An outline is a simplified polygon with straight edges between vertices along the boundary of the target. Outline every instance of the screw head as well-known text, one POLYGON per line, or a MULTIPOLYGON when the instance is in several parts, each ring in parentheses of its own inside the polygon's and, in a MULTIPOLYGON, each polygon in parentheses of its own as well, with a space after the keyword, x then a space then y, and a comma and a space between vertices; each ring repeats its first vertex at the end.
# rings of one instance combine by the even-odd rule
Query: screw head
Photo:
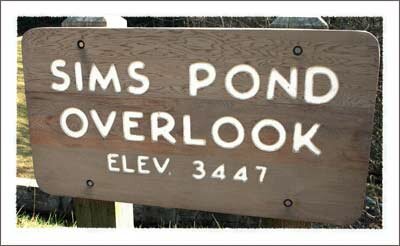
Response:
POLYGON ((83 49, 85 46, 85 44, 83 40, 78 40, 77 44, 78 48, 83 49))
POLYGON ((303 50, 301 46, 295 46, 293 49, 293 54, 297 56, 300 56, 303 52, 303 50))
POLYGON ((286 207, 291 207, 293 205, 293 201, 290 199, 286 199, 283 201, 283 205, 286 207))
POLYGON ((89 180, 86 181, 86 185, 91 188, 92 187, 94 186, 94 182, 93 181, 89 179, 89 180))

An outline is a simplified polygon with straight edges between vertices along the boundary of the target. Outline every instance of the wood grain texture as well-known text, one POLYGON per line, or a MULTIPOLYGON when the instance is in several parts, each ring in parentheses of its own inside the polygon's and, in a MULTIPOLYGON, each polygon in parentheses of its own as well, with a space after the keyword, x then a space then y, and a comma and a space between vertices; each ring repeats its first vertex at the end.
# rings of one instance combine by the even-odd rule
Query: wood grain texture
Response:
MULTIPOLYGON (((379 49, 376 39, 367 32, 349 31, 281 30, 255 29, 190 29, 138 28, 116 29, 86 28, 41 28, 28 31, 23 37, 23 57, 30 130, 35 176, 41 188, 50 193, 55 194, 159 206, 191 209, 295 220, 326 222, 340 224, 350 223, 359 216, 363 205, 379 63, 379 49), (59 125, 60 114, 66 107, 77 107, 88 115, 89 109, 96 109, 104 120, 112 109, 117 111, 117 117, 109 136, 103 140, 89 117, 89 129, 85 136, 79 139, 70 138, 63 133, 59 125), (323 105, 308 105, 303 98, 305 68, 316 65, 329 67, 338 75, 340 85, 339 92, 333 100, 323 105), (150 164, 151 175, 112 173, 107 171, 106 154, 110 152, 125 154, 131 162, 140 154, 162 158, 171 157, 171 176, 157 174, 150 164), (260 73, 261 89, 254 98, 244 101, 232 98, 224 88, 224 76, 232 66, 244 63, 251 65, 260 73), (264 118, 271 118, 280 121, 287 131, 287 143, 277 152, 267 153, 256 149, 250 139, 252 125, 264 118), (192 160, 204 160, 208 174, 220 164, 225 163, 228 177, 244 164, 252 171, 256 165, 265 165, 269 168, 263 184, 257 183, 258 177, 254 171, 249 172, 249 182, 242 184, 231 180, 217 181, 208 177, 202 180, 194 180, 191 176, 193 171, 192 160), (227 115, 234 116, 244 124, 246 137, 243 144, 232 150, 220 149, 211 139, 211 125, 218 118, 227 115), (79 93, 73 85, 65 92, 54 92, 49 85, 58 79, 50 73, 50 63, 56 59, 64 59, 68 65, 62 70, 73 76, 73 64, 77 61, 82 62, 84 90, 79 93), (277 89, 275 99, 271 101, 265 99, 269 72, 273 66, 287 78, 291 65, 299 69, 299 99, 291 99, 282 89, 277 89), (189 97, 188 70, 190 64, 199 61, 212 63, 216 67, 217 75, 215 83, 199 91, 198 97, 189 97), (112 90, 88 92, 87 82, 92 62, 104 73, 115 63, 123 91, 118 95, 112 90), (176 125, 172 134, 178 140, 174 146, 163 140, 156 143, 150 141, 150 113, 164 110, 175 117, 176 125), (300 121, 307 129, 317 122, 322 125, 313 141, 323 151, 319 157, 304 148, 298 153, 292 153, 293 124, 300 121), (126 71, 128 64, 138 59, 147 65, 142 72, 150 78, 150 90, 142 96, 133 96, 125 91, 132 82, 126 71), (122 138, 122 111, 139 111, 145 113, 136 132, 146 136, 145 142, 128 142, 122 138), (193 137, 206 137, 207 146, 198 147, 182 145, 182 117, 185 113, 192 115, 193 137), (304 47, 302 56, 293 56, 292 50, 297 45, 304 47), (294 205, 289 208, 283 206, 283 200, 292 198, 294 205), (95 180, 96 185, 89 190, 86 186, 86 179, 95 180), (85 49, 77 49, 76 41, 85 40, 85 49)), ((326 83, 321 79, 315 89, 316 94, 327 92, 326 83)), ((239 91, 250 88, 244 77, 236 84, 239 91)), ((223 128, 220 133, 228 139, 236 136, 232 130, 223 128)), ((268 137, 275 138, 276 134, 268 131, 268 137)))
POLYGON ((78 198, 74 198, 73 201, 74 210, 77 226, 81 228, 116 228, 116 222, 115 209, 114 202, 97 200, 93 200, 78 198))

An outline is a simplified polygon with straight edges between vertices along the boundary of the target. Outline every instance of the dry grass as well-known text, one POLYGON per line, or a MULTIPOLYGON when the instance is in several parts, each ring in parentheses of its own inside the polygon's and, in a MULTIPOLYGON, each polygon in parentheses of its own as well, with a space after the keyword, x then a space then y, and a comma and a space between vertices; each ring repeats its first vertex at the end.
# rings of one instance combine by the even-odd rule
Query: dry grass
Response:
POLYGON ((30 144, 29 135, 28 119, 27 114, 27 109, 25 95, 25 88, 22 61, 21 41, 19 38, 17 48, 18 46, 17 55, 17 66, 18 70, 17 79, 17 176, 20 177, 30 178, 34 178, 33 166, 32 161, 32 152, 30 144))
POLYGON ((56 214, 50 214, 49 216, 33 215, 22 213, 21 214, 17 214, 17 228, 49 228, 70 227, 76 227, 76 223, 72 224, 70 224, 63 218, 58 218, 56 214))

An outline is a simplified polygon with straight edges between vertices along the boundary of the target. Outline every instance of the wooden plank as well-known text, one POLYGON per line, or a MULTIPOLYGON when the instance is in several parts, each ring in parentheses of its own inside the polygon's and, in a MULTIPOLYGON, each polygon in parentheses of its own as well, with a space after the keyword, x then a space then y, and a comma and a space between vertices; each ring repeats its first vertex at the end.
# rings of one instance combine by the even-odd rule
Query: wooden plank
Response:
MULTIPOLYGON (((252 29, 157 29, 134 28, 122 29, 44 28, 27 32, 23 40, 24 70, 35 174, 40 187, 50 193, 139 204, 191 209, 295 220, 316 221, 341 224, 352 222, 360 214, 364 197, 379 61, 379 49, 375 38, 366 32, 352 31, 280 30, 252 29), (306 68, 317 65, 329 67, 336 73, 340 84, 338 93, 328 104, 312 105, 304 101, 304 79, 306 68), (261 86, 257 94, 249 100, 238 100, 227 93, 223 80, 229 69, 241 63, 252 65, 260 75, 261 86), (284 146, 276 152, 263 152, 254 146, 251 136, 253 125, 264 118, 279 120, 286 130, 287 140, 284 146), (222 149, 211 138, 211 127, 219 117, 232 115, 242 123, 245 130, 245 141, 235 149, 222 149), (287 78, 291 67, 297 67, 299 72, 297 100, 292 98, 281 88, 277 89, 274 100, 266 100, 269 72, 274 67, 287 78), (199 91, 197 97, 189 96, 189 65, 199 61, 212 63, 217 70, 215 83, 199 91), (67 107, 76 107, 83 111, 89 120, 88 130, 82 138, 77 139, 67 136, 60 127, 60 115, 67 107), (94 62, 104 75, 112 63, 116 65, 122 91, 116 94, 112 86, 105 90, 88 91, 87 86, 90 68, 94 62), (176 138, 176 145, 162 139, 158 142, 151 141, 150 114, 164 110, 175 118, 175 127, 171 134, 176 138), (292 151, 295 122, 302 122, 304 129, 310 129, 316 122, 321 126, 312 141, 323 151, 318 157, 305 147, 297 154, 292 151), (127 68, 131 61, 143 61, 146 67, 141 72, 150 78, 150 88, 144 95, 136 96, 127 92, 125 88, 135 83, 128 75, 127 68), (143 142, 126 141, 123 136, 122 114, 125 110, 143 112, 143 119, 138 119, 139 127, 133 131, 146 137, 143 142), (51 90, 51 82, 61 83, 50 71, 50 63, 56 59, 64 59, 67 65, 63 70, 73 78, 71 88, 63 92, 51 90), (113 109, 117 115, 108 137, 102 138, 90 117, 90 109, 95 109, 103 122, 113 109), (107 167, 107 153, 126 155, 127 167, 135 169, 134 174, 110 172, 107 167), (207 146, 192 146, 183 144, 183 127, 182 118, 185 113, 191 116, 193 138, 206 138, 207 146), (78 61, 82 63, 84 89, 78 92, 75 86, 73 64, 78 61), (194 160, 204 160, 207 177, 197 181, 191 176, 195 171, 194 160), (146 167, 151 174, 138 174, 137 159, 139 155, 149 156, 146 167), (211 173, 224 162, 226 179, 221 181, 210 177, 211 173), (245 184, 232 178, 243 165, 247 167, 248 180, 245 184), (159 174, 153 162, 153 156, 161 162, 171 158, 165 173, 159 174), (267 166, 268 170, 263 182, 259 183, 258 165, 267 166), (301 46, 304 52, 299 57, 293 54, 294 46, 301 46), (85 41, 84 50, 77 47, 77 40, 85 41), (86 183, 89 179, 95 181, 95 187, 88 188, 86 183), (294 204, 288 208, 283 204, 288 198, 294 204)), ((328 90, 326 77, 315 76, 315 94, 322 95, 328 90)), ((234 86, 241 92, 249 89, 249 77, 238 75, 234 86)), ((269 130, 262 133, 261 141, 271 143, 279 137, 275 131, 269 130)), ((219 130, 227 141, 236 138, 236 130, 227 127, 219 130)), ((79 128, 81 123, 72 119, 67 123, 73 128, 79 128)), ((121 159, 114 165, 121 167, 121 159)))

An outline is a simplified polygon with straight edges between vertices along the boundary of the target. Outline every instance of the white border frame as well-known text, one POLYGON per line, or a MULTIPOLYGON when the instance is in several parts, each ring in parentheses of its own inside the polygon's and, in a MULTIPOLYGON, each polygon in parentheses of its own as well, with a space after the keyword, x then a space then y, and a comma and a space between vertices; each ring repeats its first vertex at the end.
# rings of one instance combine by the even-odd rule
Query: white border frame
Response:
POLYGON ((299 2, 294 2, 1 2, 1 82, 1 144, 1 228, 2 244, 18 243, 43 244, 69 243, 124 244, 184 244, 188 243, 201 244, 219 243, 240 244, 365 244, 399 244, 399 234, 399 57, 399 3, 378 1, 374 2, 299 2), (15 205, 16 119, 16 17, 25 16, 106 16, 110 15, 123 16, 266 16, 380 16, 384 17, 383 34, 384 42, 383 55, 383 113, 384 117, 383 128, 383 213, 383 229, 378 230, 364 229, 353 230, 349 229, 332 230, 328 229, 223 229, 137 229, 131 230, 66 228, 60 229, 16 229, 15 205))

